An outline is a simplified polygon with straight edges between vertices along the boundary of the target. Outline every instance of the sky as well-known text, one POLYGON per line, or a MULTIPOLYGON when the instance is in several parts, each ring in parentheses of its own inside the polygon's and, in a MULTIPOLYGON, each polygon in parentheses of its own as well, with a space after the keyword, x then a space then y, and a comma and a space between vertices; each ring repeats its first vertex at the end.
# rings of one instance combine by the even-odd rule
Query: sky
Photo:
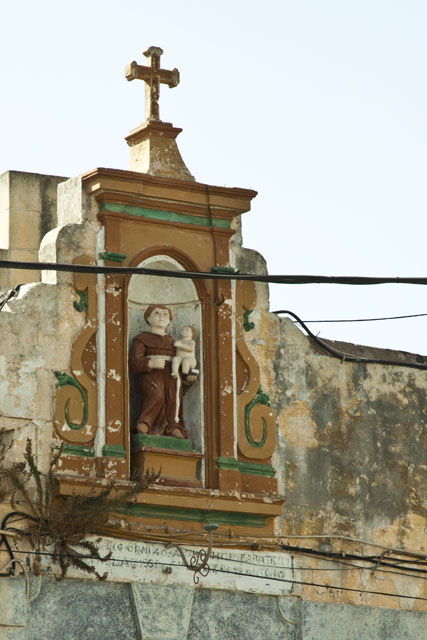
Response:
MULTIPOLYGON (((269 0, 163 1, 133 0, 55 0, 0 0, 2 20, 0 43, 1 100, 0 105, 0 169, 73 176, 96 167, 128 168, 128 148, 123 137, 143 120, 144 83, 125 81, 124 66, 132 60, 144 65, 143 51, 151 45, 163 47, 162 68, 178 68, 182 78, 178 88, 161 87, 160 118, 184 129, 177 141, 185 163, 198 182, 255 189, 259 194, 242 220, 244 245, 262 253, 271 274, 426 277, 427 197, 427 3, 423 0, 269 0)), ((349 286, 327 285, 275 285, 270 288, 270 310, 289 309, 305 320, 369 318, 427 313, 426 287, 413 285, 349 286)), ((427 317, 393 321, 308 325, 320 337, 427 354, 427 317)))

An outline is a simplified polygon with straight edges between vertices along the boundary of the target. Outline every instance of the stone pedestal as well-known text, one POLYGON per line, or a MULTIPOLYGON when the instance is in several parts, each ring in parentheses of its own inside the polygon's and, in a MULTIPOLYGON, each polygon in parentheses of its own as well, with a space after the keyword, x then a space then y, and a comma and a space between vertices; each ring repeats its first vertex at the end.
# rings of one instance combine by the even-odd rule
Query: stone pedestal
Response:
POLYGON ((192 449, 191 441, 167 436, 153 436, 140 434, 132 436, 131 463, 133 473, 143 473, 150 470, 162 473, 158 484, 168 486, 202 487, 198 465, 203 458, 203 454, 192 449))
POLYGON ((151 175, 178 179, 190 181, 194 181, 181 156, 175 139, 183 129, 174 127, 172 124, 159 121, 146 121, 135 129, 125 138, 130 148, 130 160, 129 169, 151 175))

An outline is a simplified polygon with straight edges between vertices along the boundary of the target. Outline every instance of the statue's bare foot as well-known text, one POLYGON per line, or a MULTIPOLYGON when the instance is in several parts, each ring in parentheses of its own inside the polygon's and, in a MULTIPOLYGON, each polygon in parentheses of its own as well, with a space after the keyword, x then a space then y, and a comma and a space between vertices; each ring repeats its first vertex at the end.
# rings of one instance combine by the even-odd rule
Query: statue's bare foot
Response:
POLYGON ((173 437, 182 438, 180 439, 184 438, 184 436, 182 432, 178 429, 177 428, 173 430, 171 434, 173 437))
POLYGON ((136 428, 137 432, 141 434, 145 434, 149 433, 149 428, 147 424, 143 422, 139 423, 138 423, 136 428))

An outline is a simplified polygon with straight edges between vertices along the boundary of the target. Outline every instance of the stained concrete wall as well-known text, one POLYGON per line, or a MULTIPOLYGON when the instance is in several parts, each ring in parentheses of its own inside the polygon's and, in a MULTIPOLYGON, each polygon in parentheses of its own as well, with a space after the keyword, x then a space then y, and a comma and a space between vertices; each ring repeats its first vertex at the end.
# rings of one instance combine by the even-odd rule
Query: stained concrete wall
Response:
MULTIPOLYGON (((53 578, 43 577, 39 596, 30 604, 26 603, 24 579, 9 581, 9 599, 0 598, 0 638, 10 640, 43 640, 60 638, 67 640, 186 640, 290 640, 417 640, 425 638, 427 614, 336 604, 329 605, 301 600, 295 597, 266 596, 192 588, 170 588, 157 585, 102 583, 83 580, 65 580, 59 583, 53 578)), ((5 580, 0 585, 0 594, 4 596, 5 580)))
MULTIPOLYGON (((275 363, 276 383, 275 403, 279 426, 279 447, 277 461, 288 502, 282 520, 282 531, 289 533, 336 533, 356 536, 396 546, 419 549, 427 543, 423 533, 427 516, 427 432, 426 417, 427 395, 427 370, 419 370, 401 366, 344 362, 324 353, 297 329, 289 318, 280 321, 275 363)), ((427 365, 427 357, 338 343, 335 348, 361 357, 388 360, 402 360, 427 365)))
MULTIPOLYGON (((332 533, 356 536, 397 546, 427 550, 427 537, 424 533, 427 514, 427 356, 328 341, 337 350, 357 357, 394 362, 406 362, 426 367, 424 371, 399 365, 344 362, 326 353, 300 330, 290 318, 279 318, 268 312, 268 288, 262 284, 257 284, 257 309, 250 315, 255 326, 246 341, 260 364, 263 387, 268 390, 277 418, 278 449, 275 462, 280 481, 280 491, 287 496, 279 531, 284 534, 332 533)), ((243 272, 266 273, 265 261, 258 253, 236 247, 237 265, 243 272)))

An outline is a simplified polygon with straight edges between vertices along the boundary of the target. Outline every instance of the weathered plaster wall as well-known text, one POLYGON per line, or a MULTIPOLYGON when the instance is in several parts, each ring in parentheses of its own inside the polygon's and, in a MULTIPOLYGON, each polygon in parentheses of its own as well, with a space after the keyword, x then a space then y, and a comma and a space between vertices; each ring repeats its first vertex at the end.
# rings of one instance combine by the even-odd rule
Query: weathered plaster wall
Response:
POLYGON ((6 444, 13 438, 14 446, 12 452, 15 459, 20 459, 27 437, 34 438, 35 450, 42 458, 42 464, 46 464, 50 451, 52 431, 53 409, 52 399, 54 395, 56 379, 54 372, 65 370, 69 367, 71 346, 83 323, 83 317, 73 309, 73 302, 77 297, 72 287, 67 285, 53 286, 40 283, 21 286, 19 295, 10 301, 0 314, 0 333, 1 339, 0 362, 0 440, 6 444))
MULTIPOLYGON (((0 272, 0 287, 13 287, 16 283, 32 282, 21 287, 17 296, 10 300, 0 313, 0 442, 7 445, 12 439, 14 444, 8 455, 19 460, 28 437, 34 438, 34 449, 42 467, 47 465, 51 449, 55 387, 56 382, 55 371, 69 370, 72 344, 84 325, 84 317, 73 308, 73 302, 79 300, 73 285, 72 273, 9 270, 3 268, 0 272)), ((8 249, 4 249, 4 258, 11 260, 72 262, 74 258, 85 253, 95 255, 96 234, 99 226, 95 221, 92 203, 86 201, 80 178, 69 179, 18 172, 8 172, 0 177, 1 195, 9 231, 8 249)))
MULTIPOLYGON (((427 514, 427 463, 426 456, 427 436, 426 413, 427 371, 389 365, 342 362, 322 352, 309 341, 288 318, 280 321, 280 332, 275 361, 276 383, 275 400, 279 426, 279 444, 278 463, 287 500, 281 527, 284 533, 335 533, 356 536, 395 546, 426 550, 427 539, 419 535, 424 530, 427 514)), ((394 352, 364 349, 364 357, 391 358, 394 352)), ((349 352, 353 345, 339 344, 340 350, 349 352)), ((407 361, 414 357, 407 353, 407 361)))
MULTIPOLYGON (((276 465, 280 478, 280 489, 287 497, 280 528, 281 532, 290 534, 333 533, 362 537, 396 546, 411 547, 421 543, 427 548, 427 537, 420 538, 421 523, 423 535, 427 513, 427 371, 392 365, 343 362, 323 352, 288 318, 280 319, 268 312, 268 291, 265 285, 257 284, 257 308, 251 316, 256 328, 247 337, 248 344, 260 363, 265 387, 271 397, 278 420, 278 446, 276 465)), ((427 365, 427 357, 342 343, 332 343, 337 349, 360 357, 409 362, 427 365)), ((243 272, 265 273, 265 261, 254 251, 238 250, 237 265, 243 272)))
MULTIPOLYGON (((262 389, 269 395, 277 417, 278 446, 274 462, 279 478, 279 491, 287 498, 277 529, 279 540, 319 550, 321 539, 293 536, 330 535, 351 536, 420 553, 427 552, 426 521, 427 515, 426 406, 427 372, 396 366, 342 363, 318 350, 289 319, 280 320, 268 311, 268 289, 257 283, 257 305, 250 318, 256 326, 244 338, 260 365, 262 389)), ((293 599, 256 594, 219 592, 209 589, 167 593, 149 585, 152 596, 150 615, 144 614, 144 584, 136 590, 128 585, 68 580, 59 585, 43 577, 42 593, 30 608, 24 606, 15 614, 10 614, 23 582, 8 580, 0 582, 7 591, 0 609, 0 637, 34 639, 52 637, 54 619, 57 637, 74 638, 97 638, 239 638, 329 638, 424 638, 424 616, 414 610, 426 611, 425 601, 412 598, 427 598, 426 581, 405 576, 340 567, 325 560, 295 555, 301 572, 309 582, 333 585, 328 589, 295 584, 293 599), (186 611, 188 626, 171 635, 143 627, 150 619, 170 621, 172 610, 175 622, 186 611), (365 594, 364 590, 405 594, 407 599, 365 594), (116 617, 109 615, 114 607, 121 611, 116 617), (334 587, 360 589, 352 593, 334 587), (79 608, 79 616, 74 616, 74 606, 79 608), (296 623, 285 622, 282 615, 296 623)), ((28 435, 34 437, 41 464, 45 466, 50 454, 55 371, 69 369, 71 346, 84 325, 84 317, 72 308, 76 296, 70 274, 44 273, 40 283, 25 285, 0 315, 0 428, 2 442, 14 441, 13 456, 19 457, 28 435)), ((37 233, 46 232, 41 242, 40 258, 48 261, 69 262, 81 254, 96 256, 96 239, 99 228, 94 201, 84 193, 80 177, 59 184, 58 214, 49 213, 37 233)), ((255 252, 243 250, 234 242, 234 260, 241 272, 266 272, 264 259, 255 252)), ((331 549, 346 552, 350 548, 345 540, 330 539, 331 549)), ((415 357, 394 353, 395 358, 415 357)), ((358 549, 363 554, 367 548, 361 543, 358 549)), ((343 350, 355 347, 340 345, 343 350)))

